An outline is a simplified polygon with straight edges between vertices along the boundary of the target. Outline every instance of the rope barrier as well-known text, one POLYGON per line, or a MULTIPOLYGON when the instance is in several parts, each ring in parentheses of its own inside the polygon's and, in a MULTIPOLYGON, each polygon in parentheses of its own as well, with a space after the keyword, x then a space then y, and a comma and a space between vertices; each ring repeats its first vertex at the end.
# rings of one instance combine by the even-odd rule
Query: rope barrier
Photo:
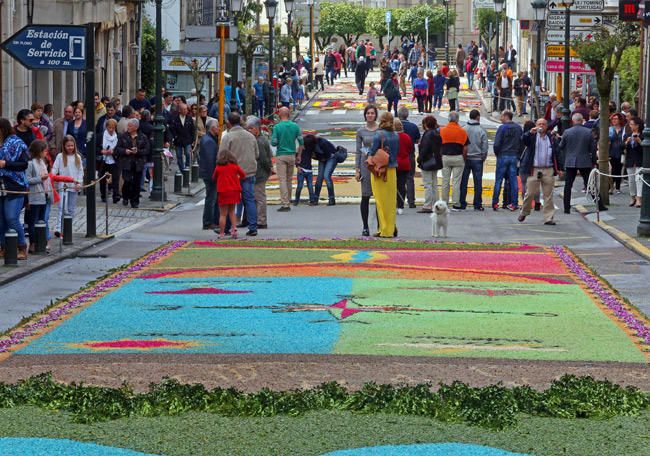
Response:
MULTIPOLYGON (((590 173, 587 186, 587 197, 592 203, 596 204, 599 200, 600 185, 598 176, 601 176, 615 178, 636 178, 637 176, 641 176, 645 173, 650 173, 650 168, 638 168, 635 173, 630 174, 614 175, 601 172, 598 168, 594 168, 590 173)), ((650 188, 650 184, 641 177, 642 183, 650 188)))
MULTIPOLYGON (((0 190, 0 195, 9 194, 24 195, 47 194, 52 192, 50 191, 36 191, 38 192, 30 191, 18 191, 4 190, 0 190)), ((107 179, 107 183, 112 183, 112 178, 109 173, 105 173, 103 176, 84 185, 80 185, 79 188, 81 190, 88 188, 95 185, 105 179, 107 179)), ((63 183, 63 192, 74 187, 68 187, 67 183, 63 183)))

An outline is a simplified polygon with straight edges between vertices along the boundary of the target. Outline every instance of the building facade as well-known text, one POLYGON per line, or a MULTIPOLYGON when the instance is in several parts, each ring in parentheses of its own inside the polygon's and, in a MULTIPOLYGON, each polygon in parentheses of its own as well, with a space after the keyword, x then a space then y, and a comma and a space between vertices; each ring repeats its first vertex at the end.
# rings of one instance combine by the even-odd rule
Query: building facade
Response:
MULTIPOLYGON (((95 89, 102 95, 121 97, 123 104, 131 98, 140 84, 140 71, 142 12, 142 2, 138 0, 125 1, 105 0, 0 0, 0 40, 4 41, 28 24, 83 25, 89 23, 96 23, 95 44, 95 89)), ((84 76, 83 72, 49 71, 29 71, 7 54, 1 51, 0 62, 0 112, 3 117, 14 119, 17 111, 37 101, 43 104, 53 103, 55 117, 61 116, 65 104, 84 97, 84 76)))

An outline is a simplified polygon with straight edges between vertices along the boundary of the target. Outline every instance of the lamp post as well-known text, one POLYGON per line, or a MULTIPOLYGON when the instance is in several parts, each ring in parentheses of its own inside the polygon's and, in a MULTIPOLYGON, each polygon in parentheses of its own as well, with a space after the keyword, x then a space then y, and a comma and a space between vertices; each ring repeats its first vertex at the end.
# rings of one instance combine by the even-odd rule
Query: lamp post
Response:
MULTIPOLYGON (((237 109, 237 87, 239 60, 239 56, 236 49, 233 59, 233 64, 231 78, 231 98, 230 100, 231 112, 235 112, 237 109)), ((230 0, 231 13, 233 21, 233 27, 237 28, 237 20, 238 14, 242 11, 244 0, 230 0)), ((230 38, 234 38, 232 34, 230 38)))
POLYGON ((570 80, 570 8, 573 4, 575 0, 563 0, 565 8, 565 21, 564 64, 563 87, 563 107, 561 120, 562 132, 563 132, 570 127, 570 112, 569 108, 570 80))
POLYGON ((293 48, 293 43, 291 42, 292 32, 292 14, 294 6, 294 0, 284 0, 285 8, 288 15, 287 24, 287 34, 290 39, 288 41, 288 56, 290 62, 291 60, 291 56, 293 48))
POLYGON ((156 27, 155 48, 156 52, 155 65, 155 91, 157 99, 155 105, 154 132, 154 138, 153 161, 154 165, 153 172, 153 183, 152 190, 150 194, 150 200, 155 201, 165 201, 165 195, 163 181, 163 164, 162 153, 163 155, 164 118, 162 114, 162 89, 163 85, 162 78, 162 12, 162 0, 155 0, 156 16, 156 27))
POLYGON ((535 120, 540 117, 539 102, 539 98, 541 91, 541 65, 542 61, 541 56, 541 30, 543 19, 544 21, 546 6, 546 0, 534 0, 531 2, 538 28, 537 32, 536 55, 535 75, 534 76, 534 92, 535 106, 533 112, 535 120))
POLYGON ((497 70, 499 67, 499 33, 501 18, 500 14, 501 14, 505 6, 505 0, 494 0, 495 5, 496 21, 496 33, 495 56, 495 60, 497 63, 497 70))
POLYGON ((310 34, 309 50, 310 56, 310 61, 309 82, 313 84, 313 71, 315 62, 314 61, 314 8, 315 0, 307 0, 309 8, 310 22, 309 20, 310 34))
MULTIPOLYGON (((637 229, 637 235, 645 237, 650 237, 650 185, 647 184, 650 183, 650 121, 647 120, 650 119, 650 91, 645 91, 645 104, 646 112, 645 116, 646 122, 643 132, 643 140, 642 145, 643 149, 642 166, 643 170, 641 175, 642 177, 642 203, 639 222, 637 229)), ((650 68, 650 61, 646 65, 646 74, 650 74, 648 68, 650 68)), ((650 27, 646 27, 646 33, 650 33, 650 27)))
POLYGON ((448 64, 450 63, 449 48, 449 6, 450 0, 442 0, 445 7, 446 12, 445 19, 445 59, 448 64))
POLYGON ((272 115, 275 109, 275 91, 273 86, 274 72, 273 54, 274 50, 274 20, 278 3, 277 0, 265 0, 264 4, 266 8, 267 16, 269 23, 269 81, 271 86, 269 92, 270 94, 269 109, 266 111, 272 115))

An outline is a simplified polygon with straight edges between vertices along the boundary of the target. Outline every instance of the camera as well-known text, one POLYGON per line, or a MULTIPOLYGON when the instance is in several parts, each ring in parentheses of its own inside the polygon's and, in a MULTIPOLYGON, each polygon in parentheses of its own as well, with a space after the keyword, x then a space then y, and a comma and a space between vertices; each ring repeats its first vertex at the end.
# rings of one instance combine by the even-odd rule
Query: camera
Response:
POLYGON ((538 171, 537 174, 537 179, 542 179, 543 175, 542 171, 538 171))
POLYGON ((638 134, 633 134, 632 136, 635 138, 639 137, 638 136, 638 134))

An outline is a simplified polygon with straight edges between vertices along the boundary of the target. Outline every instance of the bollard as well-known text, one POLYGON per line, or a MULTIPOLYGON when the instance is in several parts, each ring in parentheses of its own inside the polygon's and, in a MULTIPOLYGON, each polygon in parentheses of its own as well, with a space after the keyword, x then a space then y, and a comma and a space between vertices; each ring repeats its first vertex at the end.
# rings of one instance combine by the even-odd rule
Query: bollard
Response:
POLYGON ((199 165, 196 163, 191 165, 191 182, 194 183, 198 183, 199 177, 199 165))
POLYGON ((63 217, 63 245, 73 245, 72 228, 72 224, 73 220, 72 216, 67 215, 63 217))
POLYGON ((5 234, 4 262, 4 265, 10 267, 16 267, 18 264, 17 256, 18 240, 18 236, 16 231, 10 228, 5 234))
POLYGON ((182 192, 183 182, 183 175, 179 172, 177 171, 174 176, 174 192, 176 193, 180 193, 182 192))
POLYGON ((189 175, 190 169, 188 168, 186 168, 182 171, 183 187, 188 187, 190 186, 190 182, 189 175))
POLYGON ((30 239, 30 242, 34 242, 34 253, 39 254, 45 254, 47 245, 46 232, 47 225, 43 220, 39 220, 34 224, 35 239, 30 239))

